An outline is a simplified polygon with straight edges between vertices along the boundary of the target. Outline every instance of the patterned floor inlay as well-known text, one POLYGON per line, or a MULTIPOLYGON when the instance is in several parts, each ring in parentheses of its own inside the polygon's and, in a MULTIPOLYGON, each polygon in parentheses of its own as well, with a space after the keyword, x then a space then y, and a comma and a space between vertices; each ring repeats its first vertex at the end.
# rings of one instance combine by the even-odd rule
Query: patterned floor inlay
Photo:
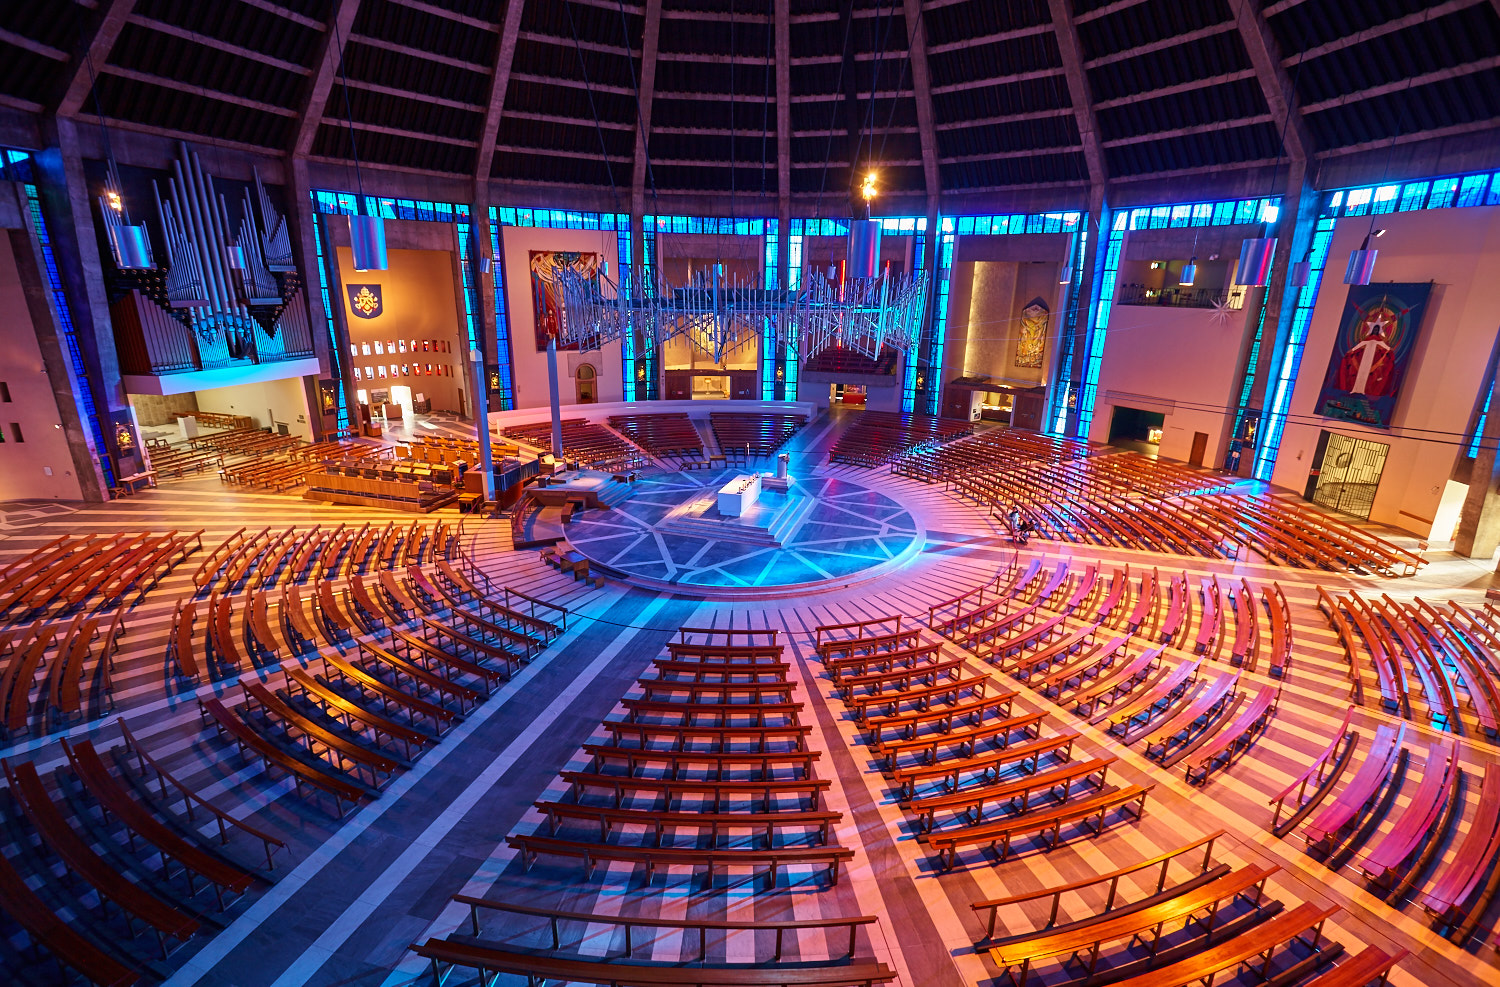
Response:
POLYGON ((702 588, 708 590, 743 590, 808 586, 878 575, 918 550, 924 534, 910 513, 893 499, 847 479, 819 476, 798 478, 788 493, 765 491, 754 509, 739 519, 719 519, 713 505, 716 491, 736 474, 729 471, 642 476, 633 498, 608 511, 588 511, 570 523, 569 542, 590 560, 645 584, 702 588))

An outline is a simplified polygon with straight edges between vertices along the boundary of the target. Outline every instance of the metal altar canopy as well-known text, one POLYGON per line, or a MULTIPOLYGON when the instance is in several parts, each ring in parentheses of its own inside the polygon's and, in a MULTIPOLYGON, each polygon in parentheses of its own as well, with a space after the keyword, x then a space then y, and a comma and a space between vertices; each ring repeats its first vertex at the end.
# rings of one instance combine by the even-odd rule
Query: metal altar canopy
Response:
POLYGON ((603 275, 587 277, 574 270, 559 268, 554 273, 563 305, 557 341, 589 350, 636 334, 652 347, 683 336, 716 362, 754 336, 777 348, 796 340, 799 352, 812 353, 837 345, 876 359, 885 345, 905 352, 920 341, 927 296, 927 273, 834 280, 815 272, 800 290, 764 289, 721 276, 717 267, 713 276, 698 275, 690 285, 663 289, 636 276, 622 287, 603 275))

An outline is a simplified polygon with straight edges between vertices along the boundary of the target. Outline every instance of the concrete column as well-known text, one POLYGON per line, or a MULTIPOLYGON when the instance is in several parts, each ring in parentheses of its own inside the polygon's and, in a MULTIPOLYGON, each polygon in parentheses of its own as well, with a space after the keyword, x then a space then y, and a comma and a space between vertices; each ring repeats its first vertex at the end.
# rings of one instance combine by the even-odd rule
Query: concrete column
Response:
MULTIPOLYGON (((1059 370, 1065 375, 1074 399, 1066 414, 1065 435, 1074 435, 1077 430, 1084 378, 1086 370, 1088 341, 1100 301, 1098 293, 1113 215, 1108 205, 1105 187, 1096 183, 1090 190, 1089 210, 1084 220, 1088 225, 1088 233, 1081 256, 1074 261, 1081 266, 1077 299, 1078 310, 1075 328, 1073 355, 1070 366, 1059 370)), ((1066 400, 1058 387, 1057 400, 1066 400)))
MULTIPOLYGON (((335 362, 343 379, 350 424, 358 429, 360 425, 351 369, 353 357, 342 349, 336 362, 329 351, 334 343, 327 330, 328 316, 322 301, 307 163, 303 158, 292 158, 287 165, 287 211, 293 234, 292 245, 295 261, 303 281, 302 300, 307 307, 311 335, 321 378, 331 379, 337 376, 334 370, 335 362)), ((331 433, 332 423, 325 423, 321 410, 321 394, 312 406, 319 409, 314 430, 315 437, 323 438, 331 433)), ((339 287, 330 283, 330 303, 337 306, 339 287)), ((323 216, 318 222, 324 226, 332 217, 323 216)), ((331 249, 331 243, 325 239, 325 249, 331 249)))
POLYGON ((560 409, 559 375, 557 361, 556 336, 549 336, 547 348, 549 383, 549 401, 551 417, 552 454, 560 460, 564 452, 561 426, 560 409))
MULTIPOLYGON (((1461 510, 1454 548, 1455 553, 1466 557, 1489 559, 1500 545, 1500 457, 1496 454, 1500 446, 1500 410, 1492 404, 1470 472, 1468 492, 1461 510)), ((1493 379, 1500 361, 1500 337, 1491 353, 1488 373, 1484 379, 1486 383, 1493 379)), ((1479 393, 1482 402, 1485 389, 1479 393)))

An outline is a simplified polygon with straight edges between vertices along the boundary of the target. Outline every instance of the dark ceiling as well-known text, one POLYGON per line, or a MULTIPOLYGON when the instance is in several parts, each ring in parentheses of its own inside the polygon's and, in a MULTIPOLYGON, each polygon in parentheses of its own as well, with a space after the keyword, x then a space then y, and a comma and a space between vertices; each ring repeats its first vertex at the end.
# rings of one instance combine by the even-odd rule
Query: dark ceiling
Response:
POLYGON ((1500 123, 1500 0, 577 0, 35 0, 0 4, 0 103, 25 113, 95 119, 89 64, 97 74, 97 106, 119 126, 343 163, 356 151, 367 164, 512 183, 720 195, 759 194, 843 198, 856 170, 878 164, 883 190, 898 193, 971 192, 1258 168, 1284 158, 1313 160, 1497 128, 1500 123))

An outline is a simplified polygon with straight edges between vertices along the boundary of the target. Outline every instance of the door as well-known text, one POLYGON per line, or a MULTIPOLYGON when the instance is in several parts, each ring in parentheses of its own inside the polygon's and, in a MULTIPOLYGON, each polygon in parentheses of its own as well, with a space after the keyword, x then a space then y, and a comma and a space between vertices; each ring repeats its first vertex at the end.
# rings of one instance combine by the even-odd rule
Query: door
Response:
POLYGON ((1203 465, 1208 437, 1207 433, 1195 432, 1193 438, 1190 454, 1188 461, 1190 466, 1202 467, 1203 465))
POLYGON ((1342 513, 1368 519, 1390 447, 1386 444, 1355 438, 1337 433, 1324 432, 1320 442, 1323 452, 1320 463, 1315 460, 1317 472, 1311 499, 1316 503, 1342 513))
POLYGON ((583 404, 596 402, 596 370, 591 364, 582 364, 577 367, 575 372, 576 392, 576 403, 583 404))

